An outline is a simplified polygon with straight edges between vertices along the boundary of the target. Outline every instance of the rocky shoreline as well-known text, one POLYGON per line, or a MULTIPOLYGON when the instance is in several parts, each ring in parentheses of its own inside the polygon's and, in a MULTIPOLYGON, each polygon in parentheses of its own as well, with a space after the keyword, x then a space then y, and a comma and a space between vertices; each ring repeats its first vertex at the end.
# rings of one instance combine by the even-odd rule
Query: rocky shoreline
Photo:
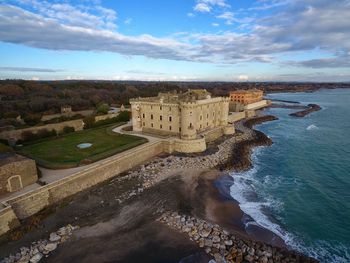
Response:
POLYGON ((260 242, 256 242, 251 240, 246 240, 239 238, 216 224, 212 224, 201 219, 193 217, 193 216, 181 215, 176 212, 166 212, 158 220, 172 228, 187 234, 191 239, 197 243, 199 247, 204 249, 206 253, 210 254, 214 258, 216 263, 254 262, 264 263, 283 262, 317 262, 316 260, 288 251, 284 249, 267 245, 260 242))
MULTIPOLYGON (((41 236, 48 236, 47 231, 55 231, 53 228, 57 225, 68 223, 81 226, 81 230, 76 232, 95 233, 100 227, 100 220, 113 222, 130 207, 133 219, 128 217, 128 222, 122 219, 123 224, 130 224, 137 219, 133 207, 136 201, 138 211, 142 211, 136 224, 127 227, 129 235, 143 224, 145 218, 164 218, 159 221, 182 233, 192 233, 189 237, 198 243, 200 249, 206 248, 205 251, 211 256, 218 258, 218 253, 229 262, 316 262, 311 259, 280 248, 275 247, 248 239, 255 239, 246 233, 240 222, 244 215, 235 201, 223 202, 218 191, 214 186, 214 180, 222 174, 217 169, 224 171, 231 169, 237 170, 247 169, 251 166, 250 157, 250 152, 253 146, 269 145, 273 142, 263 133, 252 129, 253 125, 277 119, 273 116, 260 116, 236 123, 237 134, 226 138, 215 147, 216 150, 203 155, 194 156, 172 155, 158 157, 124 174, 77 195, 67 206, 56 208, 56 213, 60 213, 61 217, 56 219, 54 215, 42 219, 41 236), (207 237, 195 236, 191 231, 201 231, 204 224, 212 227, 207 237), (213 174, 211 180, 205 180, 203 175, 195 173, 206 169, 211 170, 213 174), (222 221, 223 219, 230 220, 230 216, 236 216, 237 224, 233 226, 222 221), (229 227, 235 234, 230 234, 222 228, 221 222, 229 227), (191 221, 195 229, 188 230, 191 221), (177 212, 163 214, 164 210, 177 212), (230 213, 219 216, 224 210, 230 213), (180 215, 180 225, 175 224, 180 215), (218 223, 221 227, 213 225, 213 221, 218 223), (121 187, 126 187, 121 191, 117 189, 121 187), (50 227, 48 222, 53 222, 50 227), (91 225, 94 230, 89 230, 91 225), (185 231, 181 230, 185 225, 185 231), (85 217, 80 214, 85 213, 85 217), (91 196, 95 197, 90 200, 91 196)), ((78 233, 75 237, 61 248, 57 245, 58 251, 53 258, 53 262, 67 262, 65 258, 74 253, 69 247, 74 246, 84 255, 90 251, 85 251, 81 241, 90 238, 78 233)), ((16 260, 3 262, 30 262, 27 256, 24 261, 16 260)), ((17 246, 14 241, 11 246, 20 248, 20 239, 17 246)), ((95 243, 94 238, 85 245, 90 247, 90 243, 95 243)), ((126 259, 119 262, 130 262, 130 259, 126 259)), ((31 237, 31 231, 25 235, 31 237)), ((101 241, 95 244, 97 248, 101 241)), ((105 231, 103 226, 100 231, 105 231)), ((161 246, 164 241, 159 241, 161 246)), ((16 258, 14 255, 8 258, 16 258)), ((91 258, 84 262, 90 262, 91 258)), ((0 257, 5 254, 0 253, 0 257)), ((33 252, 28 254, 33 256, 33 252)), ((40 235, 36 234, 33 238, 40 235)))

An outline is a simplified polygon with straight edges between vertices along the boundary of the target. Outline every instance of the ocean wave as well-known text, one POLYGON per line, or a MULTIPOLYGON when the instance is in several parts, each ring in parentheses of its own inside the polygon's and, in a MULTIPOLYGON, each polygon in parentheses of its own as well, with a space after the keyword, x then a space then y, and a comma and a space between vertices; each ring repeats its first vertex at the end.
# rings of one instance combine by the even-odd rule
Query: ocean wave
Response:
POLYGON ((319 129, 316 125, 312 124, 310 125, 305 129, 308 130, 315 130, 319 129))
POLYGON ((255 173, 256 175, 257 170, 256 166, 250 170, 246 172, 233 174, 234 182, 230 189, 230 193, 233 198, 238 202, 240 207, 242 211, 251 217, 254 221, 247 222, 246 227, 250 224, 256 224, 271 231, 282 238, 287 244, 291 242, 294 238, 279 225, 269 218, 270 217, 263 212, 273 207, 277 209, 281 209, 284 205, 279 202, 271 198, 263 200, 257 200, 256 195, 256 189, 259 188, 259 184, 254 178, 255 173))
MULTIPOLYGON (((230 175, 234 177, 234 182, 230 189, 230 194, 239 204, 240 208, 243 212, 251 217, 255 221, 248 220, 245 224, 246 228, 250 225, 256 225, 262 227, 271 231, 283 239, 289 248, 317 259, 321 262, 334 263, 341 263, 350 262, 350 248, 342 244, 335 244, 320 240, 311 244, 305 244, 300 235, 288 232, 279 223, 278 218, 273 218, 267 211, 282 211, 284 204, 270 196, 264 196, 264 200, 257 199, 258 190, 262 188, 264 183, 269 182, 272 178, 267 178, 261 182, 260 182, 255 178, 258 171, 258 165, 255 165, 252 169, 246 172, 238 173, 233 173, 230 175)), ((252 159, 258 158, 258 154, 254 151, 252 159)))

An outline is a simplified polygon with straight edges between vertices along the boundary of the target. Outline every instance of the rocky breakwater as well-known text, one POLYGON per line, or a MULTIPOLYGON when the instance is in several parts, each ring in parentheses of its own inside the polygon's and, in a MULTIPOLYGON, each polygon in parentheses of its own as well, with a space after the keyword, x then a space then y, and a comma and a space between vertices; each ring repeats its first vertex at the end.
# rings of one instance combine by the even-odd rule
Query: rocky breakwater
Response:
POLYGON ((315 104, 308 104, 306 109, 304 110, 299 111, 294 113, 289 114, 290 116, 299 117, 304 117, 309 114, 313 112, 321 110, 321 107, 319 105, 315 104))
POLYGON ((58 245, 68 240, 72 234, 73 231, 79 227, 76 226, 68 225, 63 227, 62 227, 55 232, 51 233, 48 239, 39 240, 39 241, 32 242, 30 247, 21 247, 18 253, 9 256, 0 261, 0 263, 36 263, 44 258, 48 257, 51 252, 57 249, 58 245))
POLYGON ((191 216, 185 215, 181 215, 176 212, 166 212, 157 220, 172 228, 188 235, 191 240, 196 242, 200 248, 204 249, 206 253, 210 254, 214 258, 216 263, 222 263, 227 262, 231 263, 250 262, 266 263, 293 262, 319 262, 313 259, 287 250, 283 248, 270 246, 263 243, 249 240, 244 240, 225 230, 217 224, 212 224, 204 220, 191 216))
POLYGON ((229 159, 219 167, 221 170, 228 169, 232 169, 235 171, 241 171, 249 169, 252 166, 250 157, 251 155, 251 149, 258 146, 268 146, 273 143, 271 139, 263 133, 259 131, 251 129, 253 126, 264 122, 276 120, 279 118, 271 115, 267 115, 249 119, 243 122, 238 123, 236 128, 245 134, 249 135, 247 139, 237 142, 232 148, 232 152, 229 159))

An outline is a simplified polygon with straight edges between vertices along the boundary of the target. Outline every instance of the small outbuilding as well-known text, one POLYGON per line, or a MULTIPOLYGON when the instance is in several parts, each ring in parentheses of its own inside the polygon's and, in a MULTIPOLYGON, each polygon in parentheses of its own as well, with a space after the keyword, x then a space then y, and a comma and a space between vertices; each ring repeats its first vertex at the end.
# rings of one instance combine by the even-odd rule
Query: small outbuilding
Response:
POLYGON ((0 151, 0 195, 17 191, 28 185, 35 183, 38 179, 36 164, 34 160, 25 157, 11 152, 7 152, 1 153, 0 151))

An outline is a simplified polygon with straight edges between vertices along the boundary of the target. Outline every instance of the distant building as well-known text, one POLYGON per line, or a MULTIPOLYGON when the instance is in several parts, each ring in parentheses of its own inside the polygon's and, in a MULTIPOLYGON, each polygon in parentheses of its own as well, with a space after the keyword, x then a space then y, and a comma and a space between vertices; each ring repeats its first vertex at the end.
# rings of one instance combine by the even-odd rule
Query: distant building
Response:
POLYGON ((61 106, 61 114, 71 113, 72 111, 72 110, 71 106, 65 105, 66 106, 61 106))
POLYGON ((38 179, 36 166, 35 161, 25 157, 9 152, 0 153, 0 195, 20 190, 24 187, 31 184, 35 183, 38 179))
POLYGON ((241 90, 231 91, 229 95, 231 101, 240 103, 244 105, 246 105, 258 102, 263 100, 263 91, 258 89, 252 89, 248 90, 241 90))
MULTIPOLYGON (((132 114, 132 118, 133 130, 162 135, 172 135, 177 136, 183 140, 191 140, 196 139, 199 133, 218 127, 225 127, 228 125, 229 97, 212 97, 210 93, 202 88, 181 93, 172 92, 166 93, 160 93, 155 97, 140 98, 130 99, 132 114)), ((232 133, 235 131, 232 126, 232 133)))

